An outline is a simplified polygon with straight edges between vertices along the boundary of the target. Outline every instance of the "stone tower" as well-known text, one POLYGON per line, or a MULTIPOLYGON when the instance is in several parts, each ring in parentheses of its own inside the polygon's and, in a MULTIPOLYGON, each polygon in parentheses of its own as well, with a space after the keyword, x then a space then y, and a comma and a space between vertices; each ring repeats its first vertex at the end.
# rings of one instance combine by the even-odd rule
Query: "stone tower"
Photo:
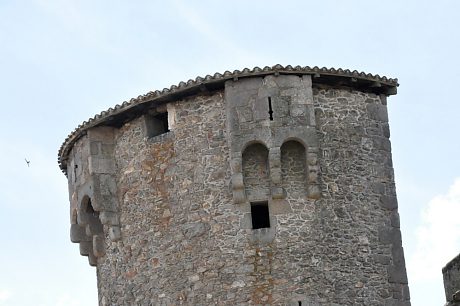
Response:
POLYGON ((247 69, 199 78, 136 98, 103 112, 82 124, 66 139, 59 152, 59 165, 68 178, 70 199, 71 241, 80 244, 80 251, 97 270, 99 304, 105 305, 411 305, 402 246, 392 164, 386 96, 396 94, 397 80, 347 70, 278 65, 273 67, 247 69))

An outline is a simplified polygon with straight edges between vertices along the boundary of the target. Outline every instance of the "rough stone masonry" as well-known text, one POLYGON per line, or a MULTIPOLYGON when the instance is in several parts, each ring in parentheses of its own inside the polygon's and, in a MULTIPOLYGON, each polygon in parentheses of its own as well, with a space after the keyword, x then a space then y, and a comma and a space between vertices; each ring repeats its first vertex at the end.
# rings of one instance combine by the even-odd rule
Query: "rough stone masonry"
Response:
POLYGON ((71 241, 79 244, 81 255, 87 256, 91 265, 97 268, 99 305, 410 305, 393 172, 386 97, 396 93, 397 80, 348 70, 276 65, 272 67, 248 69, 198 78, 161 91, 151 92, 104 112, 85 122, 69 135, 59 151, 59 164, 69 181, 71 241))

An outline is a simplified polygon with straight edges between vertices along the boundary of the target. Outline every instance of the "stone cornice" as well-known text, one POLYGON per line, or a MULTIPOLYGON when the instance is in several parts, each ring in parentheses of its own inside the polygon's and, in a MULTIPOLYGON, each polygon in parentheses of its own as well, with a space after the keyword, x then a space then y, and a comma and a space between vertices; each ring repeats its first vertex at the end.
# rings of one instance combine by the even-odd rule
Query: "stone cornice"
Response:
POLYGON ((227 71, 222 74, 217 73, 203 77, 198 77, 194 80, 189 80, 159 91, 152 91, 144 95, 139 96, 98 114, 79 125, 65 140, 58 152, 58 162, 62 171, 67 175, 67 161, 69 152, 76 141, 85 134, 87 130, 93 127, 103 125, 114 126, 118 126, 137 117, 144 111, 150 107, 171 101, 178 100, 188 96, 199 94, 205 94, 208 92, 224 88, 225 81, 257 76, 263 76, 272 74, 276 75, 283 74, 303 75, 307 74, 312 75, 313 86, 329 86, 354 88, 360 90, 373 92, 379 94, 391 95, 396 94, 396 89, 398 85, 398 80, 377 75, 367 74, 362 72, 330 68, 291 66, 286 66, 276 65, 271 67, 267 66, 263 68, 256 67, 252 69, 245 68, 242 71, 236 70, 232 72, 227 71))

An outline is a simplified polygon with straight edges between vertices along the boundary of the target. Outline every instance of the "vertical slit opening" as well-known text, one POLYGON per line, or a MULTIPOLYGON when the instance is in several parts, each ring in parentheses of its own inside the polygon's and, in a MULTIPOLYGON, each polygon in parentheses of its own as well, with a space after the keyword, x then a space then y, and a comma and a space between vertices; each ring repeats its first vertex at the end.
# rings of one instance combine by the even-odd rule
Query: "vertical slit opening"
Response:
POLYGON ((268 202, 254 202, 256 203, 251 203, 251 214, 253 229, 266 228, 270 228, 270 218, 269 213, 268 202))
POLYGON ((79 165, 75 164, 74 169, 74 182, 78 181, 77 180, 77 170, 78 166, 79 165))
POLYGON ((273 120, 273 113, 272 104, 271 97, 268 97, 269 113, 268 111, 269 115, 269 118, 272 122, 273 120))

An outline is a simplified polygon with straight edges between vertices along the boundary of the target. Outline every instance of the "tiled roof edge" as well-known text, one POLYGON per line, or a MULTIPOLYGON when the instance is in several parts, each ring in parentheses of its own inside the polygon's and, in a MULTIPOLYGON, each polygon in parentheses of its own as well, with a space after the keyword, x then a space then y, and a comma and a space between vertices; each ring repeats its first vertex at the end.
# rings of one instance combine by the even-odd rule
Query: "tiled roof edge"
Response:
POLYGON ((399 86, 397 78, 388 78, 384 76, 374 75, 354 70, 342 69, 311 67, 307 66, 303 67, 299 66, 292 67, 291 65, 283 66, 279 64, 271 67, 267 66, 263 68, 256 67, 252 69, 246 68, 242 70, 226 71, 223 74, 217 73, 203 77, 198 77, 193 80, 191 79, 186 82, 181 82, 177 85, 173 85, 160 91, 151 91, 144 95, 141 95, 128 101, 124 101, 121 105, 117 104, 114 108, 111 108, 98 114, 79 125, 75 130, 70 133, 61 146, 58 153, 58 163, 62 171, 66 174, 66 166, 67 156, 73 144, 90 128, 104 123, 110 117, 127 111, 135 106, 148 102, 153 101, 186 91, 187 90, 209 84, 222 83, 228 80, 256 76, 274 74, 310 74, 316 76, 327 76, 348 78, 372 82, 392 88, 399 86))

